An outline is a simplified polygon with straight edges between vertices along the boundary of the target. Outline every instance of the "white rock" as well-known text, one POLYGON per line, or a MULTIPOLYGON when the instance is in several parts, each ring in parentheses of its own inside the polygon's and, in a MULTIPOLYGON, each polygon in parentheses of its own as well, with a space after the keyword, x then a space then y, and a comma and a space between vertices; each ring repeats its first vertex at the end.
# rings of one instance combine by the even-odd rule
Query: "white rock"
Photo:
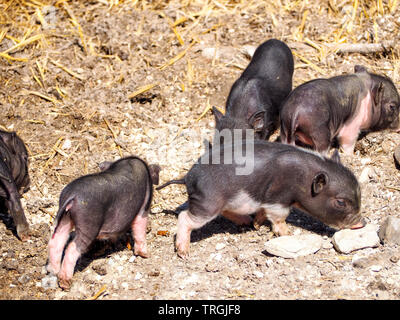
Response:
POLYGON ((225 248, 226 245, 223 243, 218 243, 216 246, 216 250, 223 250, 221 249, 225 248))
POLYGON ((372 179, 375 175, 374 169, 371 167, 368 166, 364 168, 361 173, 358 180, 359 180, 360 183, 365 183, 369 181, 371 177, 372 179))
POLYGON ((382 270, 382 266, 380 265, 372 265, 370 268, 370 270, 374 272, 378 272, 382 270))
POLYGON ((71 140, 67 139, 66 139, 63 144, 61 148, 64 150, 67 150, 71 148, 72 144, 71 140))
POLYGON ((41 287, 45 289, 54 289, 58 288, 58 285, 57 276, 49 274, 43 278, 42 277, 41 283, 41 287))
POLYGON ((295 258, 301 256, 303 256, 317 252, 321 248, 322 244, 322 238, 315 234, 308 234, 304 235, 283 236, 276 238, 270 240, 265 243, 265 250, 271 254, 285 258, 295 258))
POLYGON ((245 45, 242 47, 242 51, 245 56, 251 59, 254 54, 254 53, 257 48, 256 46, 249 45, 245 45))
POLYGON ((336 232, 332 238, 332 242, 336 250, 342 253, 349 253, 355 250, 366 248, 379 246, 380 242, 377 232, 378 226, 373 224, 368 224, 364 227, 359 229, 351 230, 353 229, 344 229, 336 232))
POLYGON ((138 273, 136 274, 134 279, 136 280, 140 280, 143 276, 140 272, 136 272, 138 273))
POLYGON ((380 227, 378 235, 382 242, 386 243, 393 243, 399 245, 400 245, 400 218, 392 217, 394 216, 388 216, 380 227))

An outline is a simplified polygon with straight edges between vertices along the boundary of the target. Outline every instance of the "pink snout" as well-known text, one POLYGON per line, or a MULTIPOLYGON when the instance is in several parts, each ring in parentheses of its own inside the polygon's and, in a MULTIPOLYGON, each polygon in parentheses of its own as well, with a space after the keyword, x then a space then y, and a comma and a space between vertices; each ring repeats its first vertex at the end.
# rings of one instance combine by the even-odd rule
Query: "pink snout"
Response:
POLYGON ((359 222, 349 228, 352 229, 358 229, 363 228, 366 224, 366 223, 365 219, 362 218, 359 222))

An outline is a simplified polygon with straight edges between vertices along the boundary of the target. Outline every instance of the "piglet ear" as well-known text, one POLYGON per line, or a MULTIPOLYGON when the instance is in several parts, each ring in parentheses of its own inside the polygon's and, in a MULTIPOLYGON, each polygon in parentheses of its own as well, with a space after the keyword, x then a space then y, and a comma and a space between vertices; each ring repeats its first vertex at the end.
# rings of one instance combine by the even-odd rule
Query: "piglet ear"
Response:
POLYGON ((384 90, 383 87, 383 82, 379 82, 373 86, 372 91, 371 90, 372 95, 375 105, 380 105, 382 100, 384 90))
POLYGON ((16 139, 17 141, 16 133, 14 132, 4 132, 1 134, 1 138, 3 141, 12 152, 15 153, 16 149, 16 143, 17 145, 16 139))
POLYGON ((250 120, 249 118, 249 123, 257 133, 263 130, 265 123, 264 124, 264 119, 265 111, 260 111, 251 116, 250 120))
POLYGON ((219 110, 217 107, 213 106, 212 109, 212 111, 214 115, 216 124, 220 121, 223 116, 223 113, 220 111, 219 110))
POLYGON ((103 171, 107 170, 111 165, 114 162, 106 161, 104 162, 103 162, 98 165, 100 170, 103 171))
POLYGON ((335 149, 335 150, 332 155, 330 159, 337 163, 341 163, 340 157, 338 149, 335 149))
POLYGON ((326 173, 322 172, 320 172, 313 178, 312 185, 312 195, 313 197, 319 194, 324 188, 327 185, 328 181, 328 177, 326 173))
POLYGON ((356 73, 367 72, 367 69, 363 66, 359 65, 355 65, 354 68, 354 72, 356 73))
POLYGON ((154 185, 158 185, 159 183, 159 173, 161 170, 160 166, 159 166, 156 164, 152 164, 148 166, 152 182, 154 185))

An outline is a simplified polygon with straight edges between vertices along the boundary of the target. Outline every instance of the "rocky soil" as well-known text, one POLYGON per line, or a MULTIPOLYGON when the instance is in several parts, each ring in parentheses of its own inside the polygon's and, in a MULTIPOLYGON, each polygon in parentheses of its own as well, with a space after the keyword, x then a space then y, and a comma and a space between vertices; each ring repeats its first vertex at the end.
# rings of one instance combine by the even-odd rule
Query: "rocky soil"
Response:
MULTIPOLYGON (((317 235, 321 245, 316 252, 294 258, 284 258, 267 253, 266 242, 274 238, 269 223, 258 229, 239 227, 221 217, 193 232, 190 259, 179 259, 174 251, 177 215, 170 212, 186 201, 185 187, 176 185, 155 192, 151 217, 151 230, 146 236, 151 256, 147 259, 133 256, 129 235, 114 243, 98 242, 79 260, 69 292, 61 290, 54 279, 46 275, 47 245, 61 190, 69 182, 82 175, 98 171, 98 163, 134 154, 161 166, 160 182, 183 176, 203 151, 203 138, 212 138, 214 120, 209 107, 214 105, 223 110, 231 86, 249 62, 249 49, 272 37, 286 41, 295 54, 294 86, 314 78, 351 73, 355 64, 364 65, 371 71, 389 76, 400 89, 399 52, 396 48, 369 54, 335 52, 331 46, 342 42, 378 43, 387 39, 399 43, 400 11, 385 0, 383 9, 377 1, 271 1, 104 1, 97 1, 31 1, 9 1, 0 5, 2 28, 0 35, 0 84, 1 128, 16 131, 26 143, 30 154, 31 189, 23 195, 23 206, 32 230, 31 240, 22 243, 16 236, 13 224, 4 207, 0 215, 0 299, 148 299, 396 299, 400 298, 400 252, 398 244, 386 242, 342 254, 333 246, 332 239, 336 231, 294 209, 287 220, 291 235, 317 235)), ((387 217, 400 218, 400 174, 392 156, 400 141, 400 133, 385 131, 367 135, 358 142, 353 156, 342 155, 342 161, 359 177, 362 193, 362 213, 368 223, 380 227, 387 217)))

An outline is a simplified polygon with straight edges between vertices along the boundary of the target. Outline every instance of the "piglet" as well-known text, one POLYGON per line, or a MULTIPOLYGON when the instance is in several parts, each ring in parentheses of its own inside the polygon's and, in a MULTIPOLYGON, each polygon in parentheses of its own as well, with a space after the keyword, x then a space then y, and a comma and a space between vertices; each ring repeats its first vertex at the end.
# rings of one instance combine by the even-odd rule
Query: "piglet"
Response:
POLYGON ((153 190, 153 183, 158 184, 159 167, 155 165, 148 166, 144 161, 137 157, 131 156, 112 162, 107 162, 100 164, 101 172, 83 176, 69 183, 61 192, 59 203, 59 209, 54 223, 55 227, 48 244, 49 256, 47 268, 49 272, 58 276, 60 288, 69 289, 75 266, 78 259, 96 239, 116 239, 130 228, 134 241, 134 254, 144 257, 148 257, 146 245, 146 228, 153 190), (75 236, 66 247, 63 261, 62 255, 70 233, 75 227, 75 236))
POLYGON ((16 227, 18 237, 23 241, 29 240, 29 225, 26 219, 20 200, 22 193, 28 191, 30 184, 30 180, 28 170, 28 153, 25 145, 21 138, 14 132, 8 132, 0 130, 0 197, 4 199, 7 207, 16 227))
POLYGON ((177 255, 183 258, 188 257, 191 231, 202 227, 220 214, 238 224, 243 225, 252 224, 251 214, 255 213, 253 224, 257 229, 267 218, 271 222, 273 232, 278 235, 285 235, 289 233, 285 221, 293 205, 335 229, 364 227, 365 222, 360 213, 361 194, 359 184, 353 173, 341 164, 338 153, 334 153, 332 160, 317 153, 288 145, 258 140, 248 140, 232 145, 225 145, 222 149, 213 148, 210 154, 205 153, 189 171, 184 178, 167 183, 157 188, 158 190, 172 183, 186 184, 188 196, 188 209, 179 213, 176 241, 177 255), (240 160, 233 149, 239 147, 246 151, 245 161, 240 160), (238 170, 244 166, 251 168, 245 175, 238 170), (228 159, 227 163, 221 159, 228 159))
POLYGON ((352 154, 359 135, 386 129, 397 129, 399 124, 400 97, 393 83, 389 78, 368 72, 363 66, 355 66, 355 74, 337 76, 327 79, 317 79, 304 83, 293 90, 286 100, 282 107, 280 116, 281 126, 281 142, 310 148, 326 154, 334 143, 338 143, 345 153, 352 154))
POLYGON ((225 115, 222 114, 217 108, 213 108, 216 124, 216 133, 220 132, 224 129, 232 130, 237 129, 254 129, 256 138, 261 139, 268 139, 272 133, 276 130, 279 125, 279 113, 280 105, 292 89, 292 78, 294 70, 293 56, 289 47, 283 42, 276 39, 271 39, 261 44, 256 50, 249 64, 240 77, 236 80, 231 89, 227 101, 225 115))

